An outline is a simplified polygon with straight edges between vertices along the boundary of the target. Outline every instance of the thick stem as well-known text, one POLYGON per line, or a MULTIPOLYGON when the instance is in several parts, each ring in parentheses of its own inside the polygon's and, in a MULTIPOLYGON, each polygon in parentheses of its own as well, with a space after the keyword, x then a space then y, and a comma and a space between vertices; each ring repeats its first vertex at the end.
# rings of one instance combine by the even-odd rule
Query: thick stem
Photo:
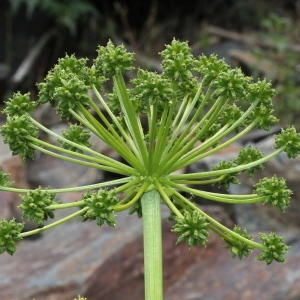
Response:
POLYGON ((160 194, 155 190, 153 190, 144 194, 141 199, 142 207, 143 218, 144 248, 144 267, 145 289, 145 299, 148 300, 163 300, 163 290, 162 267, 162 245, 161 212, 161 203, 160 194))

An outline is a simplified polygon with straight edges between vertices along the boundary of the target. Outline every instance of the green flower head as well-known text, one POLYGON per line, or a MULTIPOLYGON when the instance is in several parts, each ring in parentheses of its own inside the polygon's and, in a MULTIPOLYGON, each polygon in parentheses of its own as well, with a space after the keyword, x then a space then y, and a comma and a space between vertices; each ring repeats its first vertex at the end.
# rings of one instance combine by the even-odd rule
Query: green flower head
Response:
MULTIPOLYGON (((237 158, 233 161, 238 165, 249 164, 249 163, 254 162, 262 158, 263 156, 263 152, 261 152, 256 149, 252 148, 252 146, 248 146, 248 148, 241 148, 237 158)), ((255 166, 246 170, 247 171, 250 178, 252 178, 255 170, 262 170, 263 168, 261 164, 259 164, 255 166)))
POLYGON ((7 221, 3 219, 3 220, 0 221, 0 254, 6 252, 11 255, 13 255, 16 250, 16 242, 21 239, 19 235, 22 231, 24 227, 24 224, 16 222, 14 218, 13 220, 7 221))
POLYGON ((41 190, 41 188, 37 188, 39 189, 29 191, 26 196, 21 196, 22 204, 19 206, 22 210, 22 218, 29 220, 33 220, 36 224, 40 226, 49 218, 54 218, 53 211, 47 208, 55 202, 53 200, 56 194, 50 193, 46 190, 41 190))
POLYGON ((190 52, 190 48, 187 42, 181 42, 173 39, 172 43, 166 46, 166 49, 159 54, 164 58, 162 62, 162 66, 164 70, 163 77, 169 78, 176 81, 179 80, 188 80, 192 78, 192 74, 191 72, 195 64, 195 60, 190 52))
POLYGON ((177 243, 181 243, 181 242, 185 241, 189 247, 194 247, 200 244, 205 246, 207 238, 209 235, 206 229, 207 225, 206 219, 200 212, 195 210, 191 213, 185 210, 183 214, 184 218, 176 217, 176 223, 173 227, 172 231, 180 235, 178 239, 177 238, 177 243))
POLYGON ((15 93, 14 93, 13 97, 9 99, 10 100, 6 102, 6 107, 3 111, 3 113, 7 114, 9 116, 21 116, 28 113, 33 110, 34 110, 37 104, 36 102, 32 101, 30 101, 30 93, 23 94, 23 95, 19 92, 15 93))
POLYGON ((292 195, 292 191, 288 189, 287 188, 285 179, 281 178, 276 178, 278 177, 274 176, 271 178, 264 178, 259 181, 260 182, 255 185, 255 191, 257 195, 265 197, 264 198, 264 203, 268 203, 278 208, 279 210, 284 212, 286 207, 288 207, 290 202, 290 196, 292 195))
POLYGON ((219 59, 217 55, 213 54, 208 57, 204 55, 199 56, 199 59, 195 62, 195 66, 194 71, 199 72, 202 77, 202 83, 205 87, 211 83, 218 78, 218 77, 221 72, 225 72, 229 70, 229 65, 227 64, 226 63, 224 59, 219 59))
POLYGON ((260 237, 262 244, 265 248, 265 249, 257 258, 257 260, 261 261, 265 261, 267 265, 271 264, 273 260, 277 261, 278 262, 284 262, 285 260, 285 255, 290 247, 285 244, 284 241, 284 237, 278 237, 275 233, 271 233, 268 237, 266 234, 260 233, 260 237))
POLYGON ((97 51, 99 56, 94 60, 94 64, 98 74, 108 77, 116 75, 117 73, 121 73, 131 71, 133 67, 134 57, 133 53, 128 53, 123 45, 115 47, 111 41, 109 41, 106 47, 99 46, 97 51))
POLYGON ((96 220, 98 226, 100 227, 106 222, 110 227, 115 227, 116 223, 116 220, 114 212, 114 207, 118 202, 118 198, 113 190, 109 191, 105 189, 99 191, 96 193, 92 193, 88 192, 83 195, 83 199, 85 203, 82 207, 88 207, 87 212, 82 215, 83 221, 91 220, 96 220))
POLYGON ((34 158, 34 150, 31 144, 30 138, 38 138, 38 130, 32 123, 27 115, 19 116, 15 115, 7 118, 7 123, 0 128, 0 132, 4 139, 4 143, 8 144, 11 150, 13 155, 19 154, 23 159, 28 158, 34 158))
MULTIPOLYGON (((85 131, 81 125, 71 124, 69 130, 62 130, 63 137, 71 141, 76 144, 85 146, 89 148, 92 144, 89 142, 90 136, 90 132, 86 130, 85 131)), ((57 140, 61 143, 61 146, 65 149, 75 152, 83 153, 83 150, 76 148, 78 147, 73 146, 66 142, 60 139, 57 140)))
POLYGON ((297 133, 295 128, 293 127, 288 127, 285 131, 283 128, 280 134, 275 135, 275 149, 284 148, 284 150, 289 158, 295 158, 299 153, 300 155, 300 133, 297 133))
MULTIPOLYGON (((248 257, 251 252, 253 248, 248 245, 247 243, 242 240, 232 236, 227 241, 225 238, 226 245, 225 243, 225 248, 229 249, 231 251, 232 255, 231 257, 233 258, 237 256, 240 260, 244 257, 248 257)), ((252 240, 252 236, 248 234, 246 229, 242 230, 240 226, 235 225, 233 232, 237 233, 237 234, 246 239, 251 241, 252 240)))
POLYGON ((0 189, 1 191, 1 187, 11 187, 13 184, 13 182, 11 182, 8 180, 9 176, 9 174, 7 173, 3 173, 5 172, 0 171, 0 189))

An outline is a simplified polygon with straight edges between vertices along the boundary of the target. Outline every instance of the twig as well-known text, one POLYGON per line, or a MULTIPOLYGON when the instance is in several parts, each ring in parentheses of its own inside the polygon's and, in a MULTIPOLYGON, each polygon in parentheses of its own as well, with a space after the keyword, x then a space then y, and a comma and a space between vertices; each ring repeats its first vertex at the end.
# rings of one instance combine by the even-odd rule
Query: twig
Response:
MULTIPOLYGON (((215 26, 209 25, 206 28, 206 32, 209 34, 217 35, 225 38, 244 43, 250 45, 256 45, 264 47, 275 48, 276 48, 276 45, 270 41, 266 40, 260 40, 252 36, 253 37, 250 36, 227 30, 215 26)), ((291 51, 298 52, 300 52, 300 45, 296 44, 288 44, 286 48, 291 51)))

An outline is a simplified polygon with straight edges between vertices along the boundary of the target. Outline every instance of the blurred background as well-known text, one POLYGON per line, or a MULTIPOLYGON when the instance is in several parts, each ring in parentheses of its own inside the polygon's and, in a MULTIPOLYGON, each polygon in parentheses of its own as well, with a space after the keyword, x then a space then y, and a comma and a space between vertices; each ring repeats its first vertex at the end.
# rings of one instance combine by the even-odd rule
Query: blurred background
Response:
MULTIPOLYGON (((15 91, 30 92, 33 100, 37 98, 36 82, 41 82, 56 61, 66 53, 89 58, 91 63, 95 57, 97 45, 105 45, 110 38, 115 44, 123 44, 131 51, 136 52, 136 66, 161 72, 159 53, 174 38, 189 42, 194 55, 216 53, 234 67, 241 67, 244 73, 255 78, 268 78, 277 91, 274 101, 275 115, 281 122, 268 133, 257 131, 251 132, 242 142, 213 157, 195 164, 184 172, 207 171, 214 162, 235 156, 241 145, 252 144, 267 153, 272 151, 272 135, 288 124, 293 124, 300 130, 300 0, 205 0, 201 1, 189 0, 182 1, 174 0, 121 1, 103 0, 0 0, 0 109, 4 108, 4 103, 15 91)), ((25 240, 19 243, 19 249, 13 258, 5 254, 0 256, 0 298, 9 300, 30 299, 74 299, 79 293, 90 299, 143 299, 142 241, 140 236, 141 220, 120 215, 118 229, 104 228, 99 229, 93 224, 82 224, 77 220, 39 236, 34 240, 25 240)), ((300 160, 290 162, 282 155, 273 162, 266 164, 264 171, 251 181, 241 178, 242 185, 229 188, 230 193, 252 193, 252 185, 263 176, 271 176, 275 173, 288 179, 288 187, 294 191, 291 206, 283 216, 271 208, 253 205, 233 208, 209 205, 200 199, 194 199, 224 224, 231 227, 236 223, 248 228, 254 236, 260 231, 277 231, 285 235, 292 248, 285 264, 276 264, 266 267, 253 256, 248 260, 229 259, 230 255, 223 247, 221 240, 212 237, 206 249, 199 248, 188 250, 185 245, 174 246, 177 237, 170 233, 171 225, 167 221, 164 229, 165 273, 165 299, 300 299, 300 246, 299 231, 300 225, 299 182, 300 160)), ((38 154, 33 162, 25 162, 13 156, 0 138, 0 169, 10 173, 17 187, 51 186, 56 188, 88 184, 107 180, 112 175, 67 164, 38 154)), ((18 209, 19 197, 0 191, 0 218, 21 218, 18 209)), ((65 126, 47 105, 35 111, 35 117, 58 134, 65 126)), ((116 154, 99 141, 95 141, 95 149, 116 158, 116 154)), ((80 199, 80 194, 64 194, 65 202, 80 199)), ((0 125, 4 124, 5 116, 0 114, 0 125)), ((27 229, 33 228, 33 224, 27 223, 27 229)))
POLYGON ((59 57, 74 53, 80 57, 94 58, 97 45, 104 45, 109 38, 117 44, 124 43, 138 55, 138 64, 159 70, 159 60, 156 61, 158 52, 174 37, 184 41, 188 40, 196 56, 202 53, 216 52, 233 64, 242 66, 243 71, 257 77, 266 77, 272 80, 278 92, 275 102, 276 113, 283 123, 299 122, 297 115, 300 110, 298 85, 299 77, 300 2, 293 0, 266 0, 232 1, 228 0, 180 1, 172 0, 122 1, 46 0, 0 0, 0 39, 0 100, 6 100, 14 90, 30 91, 35 95, 35 83, 40 82, 59 57))

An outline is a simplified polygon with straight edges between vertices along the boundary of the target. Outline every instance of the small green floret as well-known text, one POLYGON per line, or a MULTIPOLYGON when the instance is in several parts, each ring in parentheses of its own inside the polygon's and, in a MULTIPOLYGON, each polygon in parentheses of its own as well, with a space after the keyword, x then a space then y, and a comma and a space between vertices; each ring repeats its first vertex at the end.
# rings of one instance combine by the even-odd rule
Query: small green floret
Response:
MULTIPOLYGON (((237 121, 243 114, 239 107, 237 107, 234 103, 232 106, 228 105, 225 109, 221 116, 218 118, 218 122, 223 126, 227 125, 231 125, 237 121)), ((243 126, 243 124, 239 125, 242 126, 243 126)))
POLYGON ((268 237, 266 234, 260 233, 260 237, 262 244, 265 248, 265 249, 257 258, 257 260, 261 261, 265 261, 267 265, 271 264, 273 260, 277 261, 278 262, 282 262, 286 261, 284 256, 287 252, 290 247, 291 246, 287 246, 284 242, 284 237, 278 237, 275 233, 271 233, 268 237))
POLYGON ((30 121, 28 115, 19 116, 15 115, 7 118, 7 123, 0 128, 0 132, 4 139, 4 143, 9 145, 13 155, 19 154, 22 158, 34 158, 34 150, 30 144, 33 143, 27 137, 36 138, 38 137, 38 130, 30 121))
MULTIPOLYGON (((69 128, 69 130, 62 130, 63 137, 79 145, 85 146, 89 148, 90 147, 93 145, 89 142, 90 136, 90 132, 86 130, 85 131, 81 125, 71 124, 69 128)), ((80 149, 74 146, 70 145, 70 144, 59 139, 58 140, 61 144, 61 146, 65 149, 75 152, 83 153, 84 152, 80 149)))
POLYGON ((217 79, 217 78, 221 72, 226 72, 229 70, 229 66, 225 61, 224 59, 218 59, 218 55, 213 54, 208 57, 204 55, 199 56, 199 58, 195 63, 196 67, 195 65, 194 71, 199 72, 202 77, 202 84, 205 86, 209 85, 212 82, 217 79))
MULTIPOLYGON (((231 257, 233 258, 237 256, 241 259, 244 257, 248 257, 251 252, 253 248, 252 248, 245 242, 235 237, 230 237, 230 239, 224 241, 226 242, 225 247, 231 251, 232 255, 231 257)), ((253 240, 251 235, 248 235, 247 231, 246 229, 242 230, 240 226, 235 225, 233 231, 243 237, 249 240, 253 240)))
POLYGON ((53 200, 56 194, 50 193, 46 190, 41 190, 41 188, 37 188, 39 189, 29 191, 26 196, 21 196, 22 204, 19 206, 22 210, 22 218, 29 220, 33 220, 37 225, 42 226, 48 218, 54 218, 54 214, 52 210, 46 208, 54 203, 53 200))
MULTIPOLYGON (((227 174, 222 176, 221 180, 218 182, 221 187, 221 185, 223 186, 227 189, 228 189, 230 184, 239 184, 240 182, 237 178, 238 172, 231 172, 227 174)), ((237 166, 236 165, 235 162, 231 161, 220 161, 219 165, 215 165, 211 168, 213 168, 213 171, 230 169, 237 166)))
POLYGON ((230 98, 228 99, 236 100, 244 97, 246 93, 245 87, 246 88, 247 88, 249 80, 249 78, 245 77, 241 71, 241 70, 237 68, 235 69, 228 70, 225 72, 221 72, 213 83, 212 86, 216 89, 216 93, 217 95, 225 98, 225 99, 230 98))
POLYGON ((260 182, 255 185, 255 191, 257 195, 265 197, 264 198, 264 204, 267 203, 271 204, 271 205, 276 207, 280 210, 284 212, 286 207, 288 207, 290 203, 290 196, 292 195, 292 191, 288 189, 287 190, 286 182, 284 178, 277 178, 275 175, 271 178, 264 178, 259 181, 260 182))
POLYGON ((275 149, 278 149, 283 147, 289 159, 290 158, 296 158, 297 155, 300 154, 300 133, 297 133, 295 128, 290 126, 286 130, 282 129, 280 133, 274 136, 275 138, 275 149))
POLYGON ((66 73, 64 77, 61 78, 61 82, 59 86, 55 88, 55 92, 54 92, 53 96, 57 101, 57 105, 56 109, 63 119, 71 120, 73 117, 69 110, 77 111, 79 104, 85 108, 89 108, 89 103, 88 88, 83 81, 79 79, 76 75, 71 73, 69 74, 66 73))
POLYGON ((0 221, 0 254, 6 252, 11 255, 13 255, 16 250, 16 241, 20 240, 22 239, 18 236, 22 231, 24 227, 24 225, 25 224, 16 222, 15 219, 13 219, 9 221, 5 221, 4 219, 0 221))
MULTIPOLYGON (((261 152, 258 150, 251 147, 253 146, 248 146, 248 148, 241 148, 237 158, 233 161, 238 165, 249 164, 249 163, 254 162, 262 158, 263 156, 263 152, 261 152)), ((252 178, 255 170, 262 170, 263 168, 261 164, 260 164, 253 167, 247 169, 248 174, 250 178, 252 178)))
POLYGON ((189 247, 194 247, 200 244, 204 246, 206 245, 206 241, 209 234, 206 229, 207 225, 206 218, 198 211, 196 210, 191 213, 187 211, 183 212, 184 218, 176 217, 176 223, 173 227, 172 231, 180 235, 177 240, 177 244, 185 241, 189 247))
POLYGON ((97 50, 98 54, 97 58, 93 61, 98 74, 108 77, 115 76, 116 74, 131 71, 133 67, 134 58, 134 54, 127 51, 124 45, 114 46, 110 40, 105 47, 99 46, 97 50))
POLYGON ((272 125, 276 124, 278 121, 278 119, 271 114, 275 111, 272 108, 264 106, 265 105, 261 105, 257 107, 251 112, 251 114, 248 119, 248 123, 249 121, 250 123, 255 121, 258 128, 266 131, 270 131, 272 125))
POLYGON ((248 92, 246 97, 245 99, 250 102, 254 102, 255 100, 260 99, 261 104, 262 104, 267 107, 272 108, 272 98, 275 96, 276 92, 273 88, 272 90, 272 85, 271 83, 266 81, 267 80, 260 81, 262 80, 258 80, 256 83, 252 83, 248 88, 248 92))
POLYGON ((6 107, 3 111, 3 113, 7 114, 9 116, 21 116, 30 112, 35 109, 35 108, 37 104, 36 102, 30 100, 30 93, 22 94, 19 92, 13 94, 13 97, 9 99, 10 100, 6 102, 6 107))
POLYGON ((171 86, 171 82, 167 79, 163 79, 161 75, 155 73, 142 70, 139 70, 137 74, 137 78, 132 80, 132 84, 134 85, 134 89, 132 91, 132 95, 134 95, 139 102, 141 107, 146 107, 146 108, 150 105, 156 105, 162 108, 171 101, 173 96, 174 92, 171 86))
POLYGON ((0 189, 1 191, 1 187, 11 187, 13 184, 13 182, 11 182, 8 180, 9 176, 9 174, 7 173, 3 173, 5 172, 0 171, 0 189))
POLYGON ((80 208, 86 207, 90 208, 82 216, 83 221, 91 220, 96 220, 98 226, 100 227, 106 222, 109 226, 114 227, 116 226, 116 218, 114 212, 114 207, 118 202, 118 197, 114 191, 114 190, 109 191, 105 189, 101 189, 96 193, 92 193, 88 192, 83 195, 83 199, 86 203, 80 208))
POLYGON ((191 70, 193 69, 195 63, 195 59, 191 53, 190 48, 187 42, 181 42, 173 39, 172 43, 166 46, 166 49, 159 53, 164 58, 162 62, 162 66, 164 70, 163 77, 169 78, 175 81, 180 80, 188 80, 192 78, 192 74, 191 70))

